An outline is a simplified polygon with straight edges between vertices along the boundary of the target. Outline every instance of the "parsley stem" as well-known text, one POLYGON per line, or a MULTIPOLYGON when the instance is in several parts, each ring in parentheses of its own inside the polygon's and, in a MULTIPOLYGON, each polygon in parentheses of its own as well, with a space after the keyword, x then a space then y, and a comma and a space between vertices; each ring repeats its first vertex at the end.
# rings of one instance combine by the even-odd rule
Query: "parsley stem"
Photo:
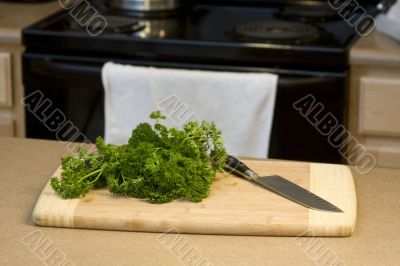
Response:
POLYGON ((93 183, 95 183, 101 175, 103 172, 103 168, 98 170, 101 170, 94 180, 90 182, 90 184, 93 183))
POLYGON ((91 176, 103 171, 103 169, 101 168, 88 174, 83 177, 78 181, 81 182, 85 179, 91 176))

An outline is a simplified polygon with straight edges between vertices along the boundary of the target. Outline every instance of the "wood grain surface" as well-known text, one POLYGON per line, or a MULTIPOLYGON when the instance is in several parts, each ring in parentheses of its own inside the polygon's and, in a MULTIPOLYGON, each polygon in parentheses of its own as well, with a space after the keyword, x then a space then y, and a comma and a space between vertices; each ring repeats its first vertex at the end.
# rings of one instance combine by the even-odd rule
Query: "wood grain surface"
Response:
MULTIPOLYGON (((229 174, 218 174, 212 186, 210 195, 200 203, 194 203, 183 200, 178 200, 165 204, 150 204, 143 200, 112 195, 107 189, 93 190, 81 199, 64 200, 55 194, 48 182, 44 188, 37 202, 32 215, 36 225, 62 227, 113 230, 159 232, 173 231, 182 233, 205 234, 293 236, 303 235, 326 236, 349 236, 354 230, 356 218, 356 194, 352 174, 346 166, 336 165, 266 160, 243 160, 246 164, 261 175, 269 175, 278 174, 319 195, 342 209, 345 213, 331 213, 312 210, 292 202, 257 185, 229 174)), ((53 174, 59 176, 60 168, 53 174)))

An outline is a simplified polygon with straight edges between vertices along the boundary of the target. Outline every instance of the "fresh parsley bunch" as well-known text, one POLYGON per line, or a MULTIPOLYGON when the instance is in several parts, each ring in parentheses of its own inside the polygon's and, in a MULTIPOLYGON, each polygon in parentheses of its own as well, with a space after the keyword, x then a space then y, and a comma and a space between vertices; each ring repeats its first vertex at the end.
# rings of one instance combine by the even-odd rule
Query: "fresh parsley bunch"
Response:
POLYGON ((127 144, 119 146, 105 143, 102 137, 98 137, 96 141, 97 152, 91 154, 82 148, 78 150, 78 157, 67 156, 61 159, 62 165, 61 181, 56 177, 51 178, 51 185, 58 195, 66 199, 84 196, 89 190, 107 186, 110 192, 114 194, 146 199, 151 203, 165 203, 180 198, 185 198, 194 202, 199 202, 209 194, 210 188, 217 171, 222 172, 227 156, 221 137, 221 132, 216 129, 215 123, 190 121, 180 130, 175 127, 168 128, 159 122, 167 117, 156 111, 149 116, 156 121, 154 127, 147 123, 142 123, 135 128, 127 144))

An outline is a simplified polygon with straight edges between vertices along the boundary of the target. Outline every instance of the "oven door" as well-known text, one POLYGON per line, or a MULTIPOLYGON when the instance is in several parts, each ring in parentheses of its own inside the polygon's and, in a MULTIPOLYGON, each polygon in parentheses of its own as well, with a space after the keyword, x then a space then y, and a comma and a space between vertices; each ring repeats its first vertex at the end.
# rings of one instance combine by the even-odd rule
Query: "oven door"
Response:
MULTIPOLYGON (((193 69, 256 72, 267 72, 279 74, 279 79, 269 155, 271 158, 338 163, 343 162, 338 150, 330 146, 326 137, 321 135, 293 106, 295 102, 307 95, 311 94, 324 105, 325 110, 332 113, 340 123, 344 123, 346 100, 345 85, 346 73, 289 70, 254 67, 170 63, 149 61, 119 60, 111 60, 119 63, 148 66, 193 69)), ((39 90, 52 103, 53 109, 58 108, 63 112, 67 120, 73 123, 89 140, 94 141, 97 135, 104 135, 104 98, 101 80, 101 67, 110 59, 89 58, 33 54, 25 53, 23 57, 25 96, 39 90)), ((46 126, 44 122, 26 108, 26 135, 30 138, 57 139, 67 140, 51 131, 46 126)), ((75 139, 79 141, 84 139, 75 139)))

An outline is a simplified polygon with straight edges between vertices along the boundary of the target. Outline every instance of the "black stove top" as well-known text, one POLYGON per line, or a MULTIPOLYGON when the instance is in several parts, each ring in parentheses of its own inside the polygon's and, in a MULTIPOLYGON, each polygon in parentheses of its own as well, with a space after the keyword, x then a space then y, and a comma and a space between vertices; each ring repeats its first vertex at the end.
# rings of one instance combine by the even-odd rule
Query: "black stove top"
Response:
MULTIPOLYGON (((297 45, 306 44, 302 40, 312 36, 312 44, 327 47, 345 46, 348 40, 352 38, 355 32, 338 16, 331 20, 330 13, 326 18, 323 14, 318 18, 322 21, 313 21, 318 17, 314 14, 321 14, 318 10, 313 11, 311 7, 307 7, 312 22, 302 21, 308 19, 303 9, 298 10, 298 21, 292 21, 297 19, 295 14, 296 9, 289 11, 289 7, 285 8, 258 8, 198 6, 190 10, 186 10, 179 14, 168 16, 168 13, 161 13, 158 17, 146 18, 134 13, 119 13, 105 10, 102 15, 106 18, 108 25, 107 29, 98 37, 102 38, 108 35, 123 35, 133 40, 138 38, 143 39, 185 40, 196 41, 237 43, 235 42, 274 43, 278 44, 283 41, 286 45, 290 41, 297 45), (237 38, 238 33, 249 38, 243 39, 237 38), (335 29, 340 28, 340 33, 335 29), (144 26, 138 28, 138 24, 144 26), (330 20, 324 22, 325 18, 330 20)), ((40 29, 50 32, 80 33, 87 35, 85 29, 72 17, 67 14, 40 29)))
POLYGON ((85 52, 86 54, 111 53, 117 56, 149 57, 162 60, 166 59, 208 61, 215 60, 223 63, 229 61, 263 64, 267 63, 282 64, 343 65, 347 63, 347 50, 356 38, 355 31, 331 7, 311 6, 279 6, 275 5, 260 7, 197 5, 170 13, 153 13, 150 17, 142 13, 116 12, 104 7, 100 13, 104 17, 109 25, 99 36, 92 36, 67 12, 62 12, 29 28, 24 31, 24 40, 28 49, 39 49, 56 52, 56 50, 85 52))

